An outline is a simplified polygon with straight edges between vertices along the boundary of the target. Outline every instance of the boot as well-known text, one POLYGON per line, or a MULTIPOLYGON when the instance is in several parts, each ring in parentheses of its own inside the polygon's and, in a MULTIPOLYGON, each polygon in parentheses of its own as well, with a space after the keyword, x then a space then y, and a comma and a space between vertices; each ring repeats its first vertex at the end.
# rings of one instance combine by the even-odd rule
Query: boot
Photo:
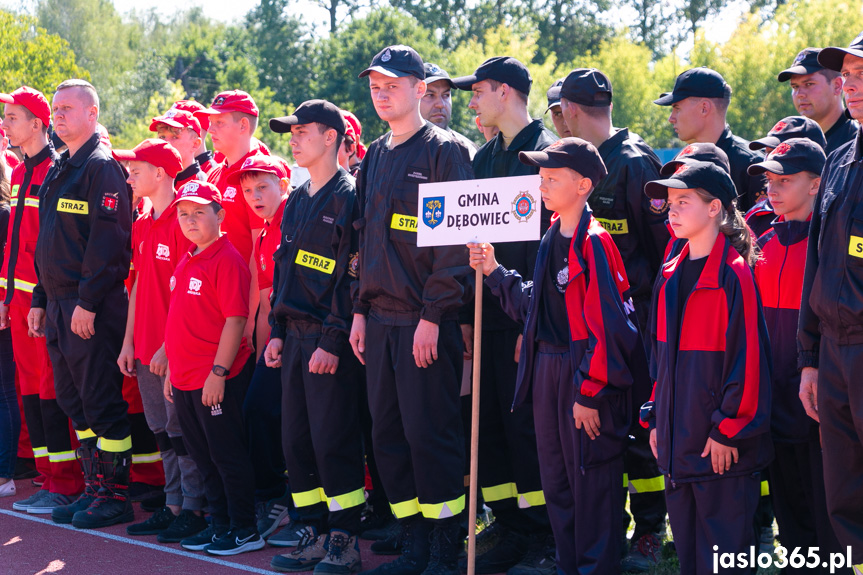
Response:
POLYGON ((64 524, 70 524, 76 512, 87 509, 95 499, 100 486, 98 475, 98 465, 95 444, 82 443, 76 452, 77 457, 83 471, 85 490, 74 502, 68 505, 54 508, 51 513, 52 519, 55 523, 64 524))
POLYGON ((131 451, 120 453, 107 452, 99 450, 97 454, 101 471, 100 476, 100 487, 95 498, 87 509, 79 511, 72 517, 72 525, 77 528, 84 529, 100 528, 133 521, 134 517, 132 504, 129 498, 128 490, 131 461, 131 451))
POLYGON ((457 521, 451 521, 446 523, 436 525, 430 535, 430 549, 428 565, 422 575, 459 575, 458 562, 458 556, 462 538, 460 537, 461 527, 457 521))
POLYGON ((433 527, 432 523, 420 517, 416 516, 400 522, 402 526, 401 535, 401 554, 395 561, 383 564, 372 570, 364 572, 360 575, 420 575, 427 567, 429 560, 429 536, 433 527))

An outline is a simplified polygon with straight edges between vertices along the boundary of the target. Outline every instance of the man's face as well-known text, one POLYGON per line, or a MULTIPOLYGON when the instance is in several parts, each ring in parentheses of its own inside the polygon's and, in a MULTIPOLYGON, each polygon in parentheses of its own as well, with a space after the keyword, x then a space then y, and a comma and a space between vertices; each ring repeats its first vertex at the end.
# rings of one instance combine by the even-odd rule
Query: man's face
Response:
POLYGON ((553 124, 560 138, 573 137, 564 119, 561 105, 557 105, 552 107, 550 111, 553 124))
POLYGON ((393 78, 373 70, 368 76, 371 96, 377 114, 383 121, 390 122, 400 120, 414 113, 418 109, 419 103, 425 91, 425 82, 412 77, 393 78))
POLYGON ((420 112, 423 118, 443 129, 447 129, 451 118, 452 109, 451 92, 451 87, 448 81, 444 80, 439 80, 427 85, 426 92, 420 103, 420 112))
MULTIPOLYGON (((23 106, 15 104, 5 104, 4 116, 0 125, 4 129, 9 140, 13 146, 20 146, 29 141, 39 129, 33 127, 38 122, 34 119, 28 119, 26 110, 23 106)), ((0 138, 0 152, 6 148, 5 138, 0 138)))
POLYGON ((841 93, 841 82, 828 81, 824 75, 817 73, 802 75, 792 75, 790 82, 793 103, 799 114, 809 118, 816 122, 826 117, 834 110, 837 103, 836 96, 841 93))
POLYGON ((190 159, 194 158, 196 152, 200 145, 200 138, 192 129, 186 128, 176 128, 160 123, 156 127, 158 138, 167 142, 179 152, 183 160, 184 164, 190 159))
POLYGON ((504 106, 501 100, 500 90, 495 91, 487 80, 484 80, 473 84, 472 89, 473 94, 469 104, 469 108, 475 111, 481 125, 485 127, 498 126, 499 117, 504 113, 504 106))
POLYGON ((63 142, 75 142, 95 133, 95 126, 98 116, 97 108, 89 100, 83 88, 71 87, 56 92, 52 101, 52 106, 54 130, 63 142))
POLYGON ((673 126, 678 138, 683 141, 689 143, 694 142, 697 136, 703 129, 705 116, 701 113, 702 99, 700 98, 690 97, 675 103, 671 105, 672 110, 668 120, 673 126))
POLYGON ((859 120, 863 119, 863 59, 849 54, 844 59, 841 71, 841 75, 843 79, 843 90, 845 94, 846 105, 852 118, 859 120))
POLYGON ((211 115, 210 120, 209 132, 215 150, 227 155, 236 147, 236 143, 244 140, 248 142, 251 136, 247 129, 243 129, 245 124, 242 120, 237 120, 232 112, 227 113, 211 115))
POLYGON ((330 149, 326 145, 328 135, 334 134, 334 130, 321 130, 318 124, 312 123, 308 124, 296 125, 291 127, 291 134, 290 145, 292 149, 292 154, 295 160, 300 167, 306 168, 315 163, 326 154, 331 153, 330 149))

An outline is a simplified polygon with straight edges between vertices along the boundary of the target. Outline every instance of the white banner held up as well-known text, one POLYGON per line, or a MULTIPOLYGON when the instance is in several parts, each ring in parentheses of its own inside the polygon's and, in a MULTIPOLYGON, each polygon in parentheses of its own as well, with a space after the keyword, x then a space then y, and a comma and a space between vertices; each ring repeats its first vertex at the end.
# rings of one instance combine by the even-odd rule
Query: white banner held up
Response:
POLYGON ((538 175, 420 184, 418 196, 419 200, 417 246, 422 247, 452 245, 464 245, 471 241, 495 243, 540 240, 540 212, 541 208, 540 179, 538 175))

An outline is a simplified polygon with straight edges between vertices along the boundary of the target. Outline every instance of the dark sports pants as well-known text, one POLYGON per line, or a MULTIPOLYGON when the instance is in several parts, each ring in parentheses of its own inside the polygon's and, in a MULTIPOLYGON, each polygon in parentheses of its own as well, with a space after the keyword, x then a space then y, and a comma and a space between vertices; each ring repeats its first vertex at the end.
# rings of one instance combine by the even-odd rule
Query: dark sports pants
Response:
POLYGON ((482 339, 479 459, 479 481, 484 501, 493 511, 496 520, 510 528, 527 532, 550 528, 540 478, 533 410, 526 408, 512 410, 518 365, 513 354, 521 329, 506 330, 483 330, 482 339))
MULTIPOLYGON (((779 539, 790 555, 797 546, 805 556, 808 547, 818 547, 820 557, 826 557, 830 553, 841 553, 845 551, 840 545, 833 530, 827 511, 820 440, 817 435, 806 442, 798 443, 774 442, 775 458, 770 467, 770 484, 774 510, 779 528, 779 539)), ((829 567, 811 569, 804 568, 795 569, 788 565, 782 573, 829 573, 829 567)), ((834 571, 849 574, 850 570, 834 571)))
POLYGON ((839 345, 835 340, 821 336, 817 397, 821 431, 827 508, 836 536, 843 547, 852 546, 852 560, 855 565, 863 562, 863 482, 863 388, 860 384, 860 375, 863 371, 863 344, 853 345, 839 345))
POLYGON ((374 449, 382 480, 396 517, 403 520, 420 513, 427 519, 446 519, 457 516, 465 507, 463 479, 464 461, 464 447, 459 395, 463 363, 463 346, 460 328, 455 320, 441 321, 437 347, 438 359, 426 368, 417 368, 413 355, 413 340, 417 325, 416 319, 408 325, 404 318, 390 322, 372 310, 367 321, 365 357, 370 410, 372 415, 374 449))
POLYGON ((243 411, 249 445, 249 452, 255 476, 255 494, 257 500, 264 501, 283 496, 285 492, 286 482, 281 430, 282 396, 281 369, 267 367, 262 353, 256 365, 243 405, 243 411))
POLYGON ((125 331, 125 320, 128 304, 125 288, 121 284, 108 293, 96 311, 94 330, 96 334, 87 341, 71 332, 71 318, 77 303, 77 298, 49 300, 47 304, 45 329, 46 343, 53 368, 57 402, 72 422, 81 439, 98 438, 98 448, 104 451, 121 453, 131 449, 131 429, 127 416, 128 404, 122 397, 123 376, 116 365, 125 331))
POLYGON ((209 407, 202 404, 202 389, 186 391, 173 388, 174 402, 185 445, 201 474, 212 520, 217 532, 223 532, 230 528, 247 528, 256 526, 254 502, 254 475, 249 457, 242 413, 243 399, 254 369, 254 362, 251 357, 240 373, 226 380, 224 399, 218 406, 209 407))
POLYGON ((601 435, 593 441, 581 430, 576 430, 572 410, 574 401, 572 364, 568 348, 554 348, 541 343, 536 359, 533 387, 533 406, 537 437, 539 464, 549 517, 557 549, 557 570, 564 575, 612 575, 620 573, 621 545, 619 534, 623 529, 623 491, 618 487, 622 484, 623 458, 619 456, 608 458, 602 452, 611 448, 620 453, 619 444, 625 440, 625 426, 619 434, 613 431, 621 426, 615 424, 624 414, 613 415, 611 404, 605 403, 600 410, 601 435))
MULTIPOLYGON (((753 520, 760 497, 761 473, 747 475, 727 477, 706 481, 674 484, 666 477, 666 498, 681 574, 702 575, 713 574, 714 553, 745 553, 748 557, 751 545, 758 549, 753 520), (719 546, 715 552, 713 546, 719 546)), ((751 571, 749 567, 720 568, 721 573, 729 575, 748 575, 751 571)))
POLYGON ((309 362, 318 345, 321 325, 311 324, 295 325, 289 327, 282 354, 282 442, 294 503, 303 522, 315 524, 319 531, 338 529, 356 535, 359 529, 361 512, 365 503, 363 454, 358 405, 361 389, 356 373, 359 365, 352 352, 346 351, 341 355, 336 374, 312 374, 309 370, 309 362))

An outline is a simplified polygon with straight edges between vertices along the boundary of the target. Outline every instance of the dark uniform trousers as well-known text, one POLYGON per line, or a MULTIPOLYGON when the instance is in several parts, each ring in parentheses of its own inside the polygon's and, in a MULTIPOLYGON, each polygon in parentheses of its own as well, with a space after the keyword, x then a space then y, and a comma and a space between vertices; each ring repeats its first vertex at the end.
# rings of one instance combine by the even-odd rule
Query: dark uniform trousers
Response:
POLYGON ((358 405, 361 396, 360 381, 357 375, 360 365, 351 351, 342 352, 336 374, 311 374, 308 363, 318 346, 321 330, 320 324, 289 321, 282 356, 282 429, 284 453, 294 503, 302 521, 316 526, 318 530, 337 529, 353 534, 359 533, 361 511, 365 502, 363 452, 358 405))
POLYGON ((479 479, 484 502, 492 509, 496 520, 510 528, 528 532, 549 526, 539 469, 535 428, 532 410, 527 407, 512 410, 518 367, 515 357, 515 346, 522 329, 483 330, 482 350, 480 410, 479 479))
POLYGON ((254 502, 254 474, 249 457, 242 413, 243 400, 253 373, 254 361, 251 357, 239 374, 225 380, 224 400, 215 406, 205 406, 202 402, 202 389, 192 390, 180 390, 174 387, 173 394, 177 414, 186 448, 200 471, 213 525, 217 533, 222 534, 230 528, 247 528, 256 526, 254 502))
POLYGON ((281 437, 281 412, 282 398, 281 369, 267 367, 262 353, 256 365, 248 391, 244 400, 243 411, 249 445, 249 451, 255 475, 255 495, 260 502, 284 496, 286 484, 285 467, 281 437))
POLYGON ((458 321, 445 319, 440 322, 437 347, 438 359, 425 369, 417 367, 413 354, 413 342, 418 320, 402 318, 391 321, 371 309, 367 322, 365 356, 370 410, 372 415, 374 449, 382 480, 395 515, 399 519, 405 519, 421 513, 426 519, 439 520, 455 519, 464 508, 464 446, 459 394, 463 365, 463 344, 458 321))
POLYGON ((836 536, 843 547, 852 547, 852 560, 855 565, 863 563, 863 388, 860 384, 860 375, 863 371, 863 344, 841 345, 827 335, 822 335, 820 346, 817 397, 820 420, 827 508, 836 536))
MULTIPOLYGON (((666 499, 680 565, 680 574, 703 575, 714 574, 714 553, 745 553, 748 558, 751 545, 758 549, 755 529, 753 521, 760 498, 762 476, 758 472, 747 475, 727 477, 699 482, 673 483, 666 478, 666 499)), ((720 568, 719 573, 730 575, 750 575, 751 569, 747 567, 738 567, 735 559, 735 566, 720 568)))
POLYGON ((131 428, 127 417, 128 405, 122 396, 123 376, 116 365, 125 331, 125 318, 128 306, 128 299, 123 284, 110 290, 96 311, 94 327, 95 335, 85 341, 70 330, 72 315, 77 304, 77 296, 67 299, 47 300, 45 333, 47 348, 53 369, 58 404, 72 421, 80 440, 104 451, 122 453, 131 449, 131 428))
POLYGON ((627 417, 625 413, 614 414, 610 402, 604 402, 600 410, 601 435, 592 441, 583 430, 576 429, 573 417, 574 392, 573 371, 569 348, 551 346, 540 342, 536 362, 533 393, 533 407, 543 491, 546 499, 548 515, 555 535, 557 570, 562 575, 612 575, 620 573, 621 541, 617 534, 623 532, 623 517, 620 511, 624 504, 624 492, 620 488, 623 475, 623 458, 619 456, 605 457, 602 452, 620 453, 619 444, 626 440, 626 428, 618 424, 627 417))

